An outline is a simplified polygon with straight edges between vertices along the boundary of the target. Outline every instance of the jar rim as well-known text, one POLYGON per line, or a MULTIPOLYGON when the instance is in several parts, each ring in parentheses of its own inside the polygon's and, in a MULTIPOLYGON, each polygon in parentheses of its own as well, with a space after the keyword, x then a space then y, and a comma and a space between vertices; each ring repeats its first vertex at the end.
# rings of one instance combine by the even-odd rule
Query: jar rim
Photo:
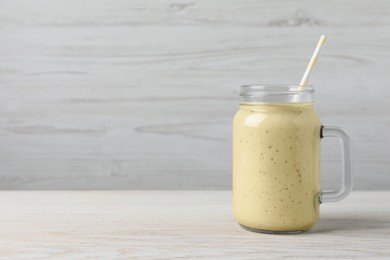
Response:
POLYGON ((249 96, 261 94, 281 95, 286 94, 311 94, 315 92, 313 85, 307 85, 304 87, 299 85, 289 84, 249 84, 247 85, 242 85, 240 89, 240 96, 249 96))
POLYGON ((291 84, 254 84, 252 85, 245 85, 241 86, 240 91, 241 101, 244 102, 313 102, 314 86, 310 85, 303 86, 291 84))

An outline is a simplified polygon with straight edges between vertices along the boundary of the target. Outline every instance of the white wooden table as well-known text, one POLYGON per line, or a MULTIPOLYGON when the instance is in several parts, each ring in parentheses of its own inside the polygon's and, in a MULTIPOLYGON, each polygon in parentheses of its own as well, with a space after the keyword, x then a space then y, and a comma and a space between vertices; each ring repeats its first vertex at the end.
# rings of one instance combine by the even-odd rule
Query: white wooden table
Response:
POLYGON ((239 227, 233 218, 231 210, 231 193, 227 191, 66 191, 1 191, 0 196, 0 258, 9 259, 51 259, 55 258, 128 259, 173 259, 177 258, 188 259, 312 259, 326 258, 333 259, 390 259, 390 192, 354 192, 346 201, 336 204, 325 204, 321 206, 321 218, 318 224, 309 232, 297 235, 269 235, 248 232, 239 227))

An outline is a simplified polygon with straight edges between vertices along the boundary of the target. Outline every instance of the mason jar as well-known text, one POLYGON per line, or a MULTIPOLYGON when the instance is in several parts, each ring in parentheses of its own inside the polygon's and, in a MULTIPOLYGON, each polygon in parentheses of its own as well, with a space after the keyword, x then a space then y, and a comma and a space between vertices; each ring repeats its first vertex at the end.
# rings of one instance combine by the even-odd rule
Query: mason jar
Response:
POLYGON ((245 85, 240 88, 241 99, 240 108, 234 117, 233 130, 233 209, 235 217, 239 224, 246 229, 253 231, 269 233, 297 233, 308 230, 317 222, 319 215, 319 207, 322 202, 338 201, 345 198, 351 192, 352 184, 349 145, 349 140, 347 134, 339 128, 322 126, 320 119, 314 109, 313 97, 314 89, 312 85, 304 87, 292 85, 245 85), (342 155, 342 182, 339 189, 334 191, 322 191, 320 187, 320 146, 322 137, 336 137, 341 141, 342 155))

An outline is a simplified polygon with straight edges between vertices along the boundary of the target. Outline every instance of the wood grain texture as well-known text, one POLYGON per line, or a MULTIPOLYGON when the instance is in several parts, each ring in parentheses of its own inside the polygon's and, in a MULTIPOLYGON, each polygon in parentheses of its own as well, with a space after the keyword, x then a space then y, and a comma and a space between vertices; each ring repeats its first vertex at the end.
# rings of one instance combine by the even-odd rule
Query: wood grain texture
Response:
MULTIPOLYGON (((300 0, 286 1, 228 0, 220 1, 154 0, 150 1, 132 0, 71 0, 0 0, 0 189, 228 189, 231 184, 231 124, 233 115, 238 107, 238 87, 243 84, 260 83, 298 83, 320 34, 329 34, 329 40, 318 67, 311 79, 317 90, 316 99, 317 109, 325 125, 340 125, 352 136, 356 190, 390 190, 390 118, 389 113, 390 79, 388 71, 390 66, 390 2, 385 0, 332 1, 314 1, 300 0)), ((323 187, 336 187, 339 158, 335 143, 327 142, 323 150, 323 187)))
POLYGON ((390 198, 390 192, 354 192, 348 199, 341 203, 321 205, 321 216, 319 222, 311 231, 297 235, 271 235, 252 233, 239 227, 233 218, 231 210, 231 193, 226 191, 63 191, 2 191, 0 195, 0 203, 2 210, 0 217, 0 257, 4 259, 183 259, 356 259, 390 259, 390 208, 388 202, 390 198))

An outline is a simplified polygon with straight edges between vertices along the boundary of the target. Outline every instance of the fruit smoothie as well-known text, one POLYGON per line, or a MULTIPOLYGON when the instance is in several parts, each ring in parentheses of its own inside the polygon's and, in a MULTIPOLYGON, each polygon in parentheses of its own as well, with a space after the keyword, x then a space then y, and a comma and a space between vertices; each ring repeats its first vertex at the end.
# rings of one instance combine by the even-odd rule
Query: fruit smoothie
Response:
POLYGON ((233 209, 236 220, 244 227, 266 231, 306 231, 317 221, 319 214, 320 174, 320 132, 321 124, 319 118, 314 110, 312 102, 282 103, 271 102, 257 103, 240 103, 241 108, 235 115, 233 128, 233 209))

